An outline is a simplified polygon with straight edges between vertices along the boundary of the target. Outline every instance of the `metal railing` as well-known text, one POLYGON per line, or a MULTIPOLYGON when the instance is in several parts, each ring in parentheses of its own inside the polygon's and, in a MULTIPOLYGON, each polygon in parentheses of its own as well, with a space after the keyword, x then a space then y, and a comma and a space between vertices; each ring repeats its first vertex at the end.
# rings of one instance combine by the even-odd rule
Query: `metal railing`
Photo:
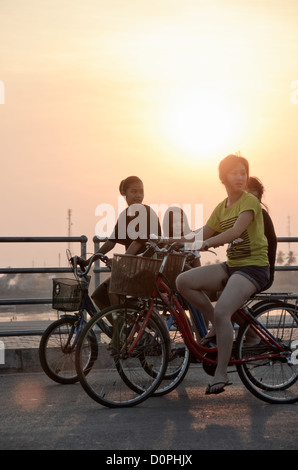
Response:
MULTIPOLYGON (((276 265, 275 267, 275 271, 298 271, 298 265, 276 265)), ((298 241, 298 237, 278 237, 277 239, 278 243, 297 243, 298 241)))
MULTIPOLYGON (((98 260, 96 261, 95 261, 93 270, 94 274, 94 281, 95 287, 99 285, 100 283, 100 273, 105 272, 110 272, 110 269, 105 266, 106 265, 102 266, 99 260, 98 260)), ((99 248, 101 243, 106 241, 107 239, 108 238, 97 237, 99 236, 94 236, 93 240, 94 246, 94 253, 98 251, 99 248)))
MULTIPOLYGON (((84 258, 86 257, 88 238, 84 235, 77 237, 0 237, 0 243, 72 243, 76 242, 80 243, 80 256, 84 258)), ((64 273, 73 272, 70 267, 36 267, 31 268, 0 268, 0 274, 23 274, 50 273, 54 274, 59 273, 64 273)), ((19 298, 17 299, 0 299, 0 306, 25 305, 48 304, 52 304, 52 298, 19 298)), ((0 336, 20 336, 41 334, 41 332, 36 330, 30 331, 0 331, 0 336)))
MULTIPOLYGON (((87 244, 88 238, 83 235, 78 237, 0 237, 0 243, 66 243, 79 242, 81 246, 80 251, 80 256, 85 259, 87 252, 87 244)), ((18 274, 41 273, 71 273, 72 269, 69 267, 36 267, 32 268, 0 268, 0 274, 18 274)), ((52 298, 38 298, 24 299, 21 298, 17 299, 0 299, 0 306, 48 304, 49 306, 52 302, 52 298)), ((93 268, 95 286, 100 285, 100 273, 110 271, 106 266, 101 266, 99 261, 96 261, 93 268)), ((42 332, 34 330, 35 331, 24 331, 0 332, 0 336, 16 336, 42 334, 40 333, 42 332)), ((298 271, 298 265, 275 265, 275 271, 298 271)), ((298 243, 298 237, 278 237, 278 243, 298 243)), ((95 236, 93 239, 94 247, 93 253, 99 249, 101 243, 108 239, 95 236)))

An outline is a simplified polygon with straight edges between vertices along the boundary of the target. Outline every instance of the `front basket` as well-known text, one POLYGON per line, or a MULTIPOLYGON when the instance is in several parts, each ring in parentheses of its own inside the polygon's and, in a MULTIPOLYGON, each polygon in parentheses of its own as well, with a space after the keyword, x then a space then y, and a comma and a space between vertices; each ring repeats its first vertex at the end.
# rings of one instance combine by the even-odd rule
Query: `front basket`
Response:
MULTIPOLYGON (((113 294, 124 295, 136 298, 142 298, 147 299, 151 297, 162 262, 164 254, 160 255, 159 259, 149 258, 139 256, 127 255, 122 255, 116 254, 113 259, 109 293, 113 294)), ((177 275, 183 271, 185 260, 185 255, 175 254, 171 254, 168 259, 163 273, 169 281, 171 286, 175 288, 175 282, 177 275)))
POLYGON ((160 266, 161 266, 162 260, 131 255, 122 255, 116 254, 113 258, 110 285, 110 293, 129 296, 137 298, 140 297, 146 299, 150 298, 155 285, 160 266))
POLYGON ((53 309, 64 311, 75 311, 79 309, 81 304, 82 296, 82 292, 80 284, 76 279, 55 278, 53 281, 52 306, 53 309))

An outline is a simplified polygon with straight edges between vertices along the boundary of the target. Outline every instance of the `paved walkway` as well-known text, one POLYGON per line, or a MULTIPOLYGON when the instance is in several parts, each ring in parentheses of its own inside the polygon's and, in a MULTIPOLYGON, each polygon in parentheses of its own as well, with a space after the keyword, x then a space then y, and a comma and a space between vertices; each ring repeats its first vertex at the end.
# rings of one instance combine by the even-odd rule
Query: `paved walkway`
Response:
MULTIPOLYGON (((136 456, 140 450, 148 450, 148 458, 155 453, 192 455, 192 463, 201 463, 200 450, 298 450, 296 435, 298 421, 297 405, 269 405, 252 396, 244 387, 235 372, 230 375, 233 386, 227 388, 225 392, 216 396, 205 396, 204 391, 209 379, 199 364, 192 364, 187 376, 178 388, 164 397, 151 398, 136 407, 120 409, 111 409, 103 407, 92 400, 83 390, 80 384, 65 386, 54 383, 41 371, 38 355, 39 336, 0 337, 5 346, 5 364, 0 365, 1 398, 0 403, 1 426, 0 431, 0 450, 11 449, 63 449, 68 450, 93 449, 105 451, 97 455, 97 462, 105 464, 118 451, 126 451, 127 456, 136 456)), ((48 323, 43 322, 35 325, 37 329, 45 329, 48 323)), ((31 321, 28 328, 33 326, 31 321)))
MULTIPOLYGON (((104 457, 100 452, 96 456, 97 464, 106 464, 105 458, 121 450, 132 456, 138 455, 138 450, 148 450, 150 455, 158 453, 182 454, 193 455, 193 466, 202 462, 202 450, 297 450, 297 405, 269 405, 252 396, 243 386, 236 373, 231 375, 233 385, 220 395, 208 396, 204 395, 206 384, 209 379, 203 371, 200 365, 192 365, 185 379, 177 389, 163 397, 152 397, 134 408, 105 408, 94 401, 85 393, 80 384, 62 386, 55 383, 42 373, 30 373, 0 374, 1 391, 0 410, 1 421, 0 434, 0 449, 24 449, 99 450, 107 452, 104 457)), ((209 456, 214 462, 214 452, 209 456)), ((144 469, 143 464, 137 468, 144 469)))

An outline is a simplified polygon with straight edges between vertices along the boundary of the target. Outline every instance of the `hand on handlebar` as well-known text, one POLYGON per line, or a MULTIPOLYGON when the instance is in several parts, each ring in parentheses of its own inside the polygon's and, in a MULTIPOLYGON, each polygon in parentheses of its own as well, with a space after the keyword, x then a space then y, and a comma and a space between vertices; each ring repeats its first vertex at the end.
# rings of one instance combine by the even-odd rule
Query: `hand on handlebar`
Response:
POLYGON ((88 273, 90 269, 93 262, 99 259, 106 264, 107 267, 111 268, 112 260, 110 259, 106 256, 100 253, 94 253, 90 258, 86 260, 78 256, 75 256, 69 259, 73 267, 75 272, 79 275, 79 272, 77 271, 78 265, 82 271, 80 275, 84 275, 88 273))
POLYGON ((71 258, 71 262, 74 267, 74 262, 76 262, 76 264, 80 266, 81 269, 84 269, 87 265, 88 267, 89 261, 90 260, 86 260, 78 256, 71 258))
POLYGON ((202 241, 202 244, 199 249, 201 251, 208 251, 210 248, 208 241, 209 240, 204 240, 206 241, 202 241))
POLYGON ((110 258, 105 262, 107 263, 105 263, 108 268, 111 268, 112 266, 112 258, 110 258))
POLYGON ((173 243, 178 244, 176 243, 181 243, 181 241, 174 238, 159 236, 158 236, 154 234, 150 234, 150 236, 149 240, 151 243, 152 244, 156 244, 157 246, 172 245, 173 243))
POLYGON ((208 251, 214 254, 216 254, 214 251, 210 250, 210 246, 208 240, 201 241, 200 243, 196 242, 196 246, 192 248, 193 242, 189 242, 189 237, 183 237, 180 239, 175 238, 159 237, 155 235, 150 235, 150 239, 149 241, 151 245, 159 247, 166 245, 169 246, 168 250, 178 249, 183 247, 186 251, 188 250, 193 251, 191 250, 200 251, 208 251))

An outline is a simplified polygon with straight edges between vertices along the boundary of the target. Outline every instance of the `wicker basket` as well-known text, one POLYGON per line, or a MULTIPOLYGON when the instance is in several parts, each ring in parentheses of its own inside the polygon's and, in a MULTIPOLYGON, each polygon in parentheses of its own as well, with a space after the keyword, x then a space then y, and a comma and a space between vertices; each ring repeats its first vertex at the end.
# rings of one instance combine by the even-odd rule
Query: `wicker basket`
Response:
POLYGON ((81 304, 82 296, 82 292, 81 287, 78 281, 74 279, 56 278, 58 279, 53 279, 52 307, 54 309, 64 311, 74 311, 79 309, 81 304))
MULTIPOLYGON (((163 272, 164 275, 167 279, 172 287, 175 288, 175 282, 178 275, 183 271, 185 264, 186 259, 186 255, 182 254, 170 254, 163 272)), ((157 255, 158 259, 163 259, 166 253, 162 252, 158 252, 157 255)))
MULTIPOLYGON (((137 298, 140 297, 146 299, 151 297, 162 261, 162 259, 156 259, 130 255, 121 255, 115 254, 113 259, 109 293, 113 294, 124 295, 137 298)), ((183 255, 177 255, 179 262, 175 255, 171 255, 167 261, 164 273, 170 282, 175 282, 176 277, 183 269, 185 258, 183 255)))

